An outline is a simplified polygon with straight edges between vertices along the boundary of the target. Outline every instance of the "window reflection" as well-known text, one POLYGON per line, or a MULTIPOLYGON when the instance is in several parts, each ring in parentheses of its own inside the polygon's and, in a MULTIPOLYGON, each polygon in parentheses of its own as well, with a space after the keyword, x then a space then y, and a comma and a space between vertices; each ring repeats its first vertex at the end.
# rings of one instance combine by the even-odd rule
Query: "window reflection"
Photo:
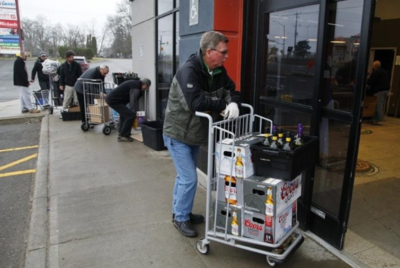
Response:
POLYGON ((326 108, 352 112, 354 103, 355 79, 357 64, 358 52, 361 28, 362 10, 362 2, 359 0, 351 0, 330 4, 328 31, 328 41, 326 45, 325 71, 324 76, 324 92, 327 94, 323 94, 322 103, 326 108))
POLYGON ((173 0, 158 0, 157 3, 158 4, 157 13, 159 15, 169 11, 173 9, 173 0))
MULTIPOLYGON (((324 69, 324 82, 322 85, 322 104, 325 108, 351 112, 353 108, 353 97, 355 89, 355 75, 361 25, 363 4, 363 0, 351 0, 335 3, 330 5, 328 22, 328 41, 326 45, 326 53, 324 69)), ((322 118, 320 125, 319 141, 320 141, 319 163, 316 167, 313 194, 313 202, 331 213, 337 217, 339 212, 342 188, 345 177, 345 168, 349 138, 350 124, 345 122, 341 122, 327 118, 322 118)))
POLYGON ((266 56, 264 69, 266 73, 264 75, 265 79, 262 86, 263 90, 260 94, 262 98, 272 98, 290 102, 301 103, 310 106, 313 95, 315 70, 315 62, 317 43, 319 5, 313 5, 268 14, 267 21, 269 24, 269 31, 266 37, 266 56))

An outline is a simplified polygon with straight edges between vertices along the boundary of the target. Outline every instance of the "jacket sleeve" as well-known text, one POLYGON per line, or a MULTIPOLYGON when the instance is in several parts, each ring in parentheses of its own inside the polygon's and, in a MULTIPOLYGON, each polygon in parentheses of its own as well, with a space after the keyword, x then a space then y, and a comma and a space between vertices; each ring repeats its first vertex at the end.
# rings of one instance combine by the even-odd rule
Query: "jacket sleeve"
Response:
POLYGON ((38 62, 35 62, 34 67, 32 69, 31 76, 31 80, 34 80, 37 72, 38 66, 37 67, 38 62))
POLYGON ((209 95, 205 94, 201 79, 205 79, 202 76, 202 72, 197 70, 192 66, 188 66, 184 71, 180 72, 177 76, 177 80, 184 96, 184 100, 180 100, 186 102, 183 107, 187 106, 193 113, 197 111, 201 111, 202 112, 206 111, 219 112, 223 111, 226 107, 226 103, 224 99, 209 95))
POLYGON ((30 86, 29 85, 28 76, 25 70, 24 62, 22 61, 18 61, 20 62, 17 62, 15 71, 17 74, 17 76, 26 87, 30 86))
POLYGON ((60 66, 58 70, 59 78, 59 85, 61 86, 65 86, 65 79, 64 64, 60 65, 60 66))
POLYGON ((130 108, 132 112, 136 115, 137 109, 138 111, 139 103, 140 93, 140 89, 137 89, 135 88, 130 90, 130 108))

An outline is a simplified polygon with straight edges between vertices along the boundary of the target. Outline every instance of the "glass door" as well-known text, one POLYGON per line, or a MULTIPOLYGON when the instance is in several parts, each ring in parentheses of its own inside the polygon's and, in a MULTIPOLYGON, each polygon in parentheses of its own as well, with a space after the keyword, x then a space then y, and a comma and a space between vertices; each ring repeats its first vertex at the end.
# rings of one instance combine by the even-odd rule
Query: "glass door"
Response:
POLYGON ((253 69, 257 70, 258 77, 254 97, 258 113, 273 120, 275 125, 296 132, 298 122, 303 124, 305 134, 319 137, 319 152, 315 155, 309 155, 317 159, 315 167, 302 173, 303 193, 298 205, 300 226, 304 230, 310 230, 338 249, 342 250, 350 208, 358 148, 367 63, 369 32, 374 0, 324 1, 300 1, 270 0, 259 4, 254 10, 261 10, 257 26, 258 34, 256 63, 253 69))

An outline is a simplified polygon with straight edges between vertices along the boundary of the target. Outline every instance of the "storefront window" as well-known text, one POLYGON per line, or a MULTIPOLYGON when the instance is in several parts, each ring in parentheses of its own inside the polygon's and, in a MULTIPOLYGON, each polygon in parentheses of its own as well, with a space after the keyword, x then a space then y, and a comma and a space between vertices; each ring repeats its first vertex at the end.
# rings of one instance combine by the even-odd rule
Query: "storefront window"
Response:
POLYGON ((157 9, 157 14, 160 15, 164 13, 172 10, 173 8, 173 4, 174 0, 158 0, 157 3, 158 4, 157 9))
POLYGON ((158 19, 157 54, 157 79, 158 101, 157 118, 163 119, 167 103, 169 90, 173 77, 179 64, 179 28, 176 26, 179 25, 179 13, 177 12, 158 19))
POLYGON ((267 22, 269 26, 269 30, 265 42, 266 58, 264 62, 265 78, 262 87, 261 98, 271 98, 289 102, 311 105, 314 90, 315 78, 315 63, 317 44, 319 5, 309 6, 286 10, 267 14, 267 22))

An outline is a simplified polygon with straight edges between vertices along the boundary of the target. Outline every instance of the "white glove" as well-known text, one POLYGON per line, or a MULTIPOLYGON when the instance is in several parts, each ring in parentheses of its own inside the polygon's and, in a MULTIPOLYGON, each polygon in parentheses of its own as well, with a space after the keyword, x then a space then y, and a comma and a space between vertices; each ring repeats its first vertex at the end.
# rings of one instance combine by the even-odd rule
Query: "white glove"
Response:
POLYGON ((231 102, 226 108, 225 110, 221 112, 221 114, 224 118, 225 119, 233 119, 238 117, 239 115, 239 111, 237 103, 231 102))

